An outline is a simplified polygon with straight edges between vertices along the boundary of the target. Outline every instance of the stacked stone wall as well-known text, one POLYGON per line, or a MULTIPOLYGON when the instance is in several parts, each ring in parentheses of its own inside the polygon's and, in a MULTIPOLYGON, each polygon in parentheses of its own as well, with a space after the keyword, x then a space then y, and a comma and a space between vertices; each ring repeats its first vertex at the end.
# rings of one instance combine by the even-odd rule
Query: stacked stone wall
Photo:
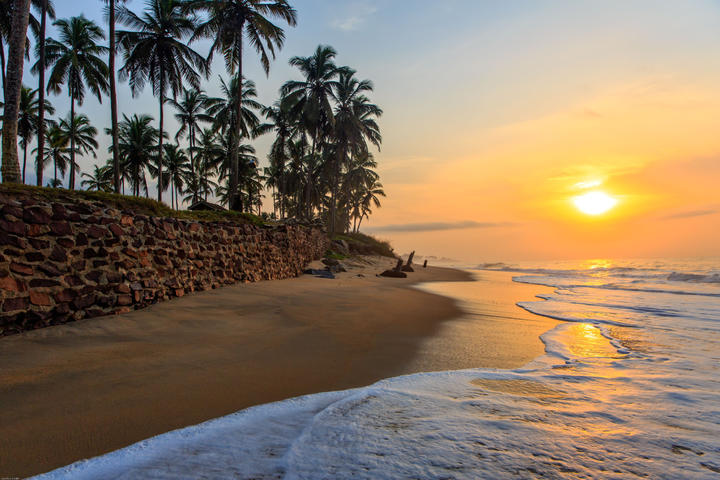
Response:
POLYGON ((328 245, 327 235, 320 226, 304 225, 260 226, 233 222, 209 222, 141 215, 109 207, 103 203, 83 200, 55 201, 37 197, 0 193, 0 336, 102 315, 122 313, 193 292, 235 283, 288 278, 300 275, 307 263, 322 256, 328 245))

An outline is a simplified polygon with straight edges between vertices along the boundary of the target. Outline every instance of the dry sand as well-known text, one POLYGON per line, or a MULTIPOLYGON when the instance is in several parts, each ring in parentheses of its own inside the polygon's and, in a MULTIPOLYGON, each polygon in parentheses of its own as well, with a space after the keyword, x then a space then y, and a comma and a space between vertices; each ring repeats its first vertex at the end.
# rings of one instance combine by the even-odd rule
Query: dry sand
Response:
POLYGON ((119 316, 103 317, 25 333, 0 339, 0 476, 22 476, 43 472, 81 459, 111 451, 150 436, 234 412, 245 407, 309 393, 361 386, 395 375, 420 371, 489 366, 519 366, 543 351, 537 335, 549 328, 547 324, 513 306, 519 295, 531 298, 530 289, 508 293, 508 289, 528 287, 509 283, 507 277, 485 282, 503 292, 502 298, 492 297, 487 325, 478 327, 477 316, 470 330, 455 300, 409 287, 417 282, 470 280, 467 272, 441 268, 419 269, 407 279, 380 278, 374 274, 394 263, 391 259, 367 258, 349 262, 352 270, 333 280, 303 276, 297 279, 236 285, 192 295, 119 316), (519 322, 523 322, 522 335, 517 335, 519 322), (449 354, 455 344, 458 354, 449 354))

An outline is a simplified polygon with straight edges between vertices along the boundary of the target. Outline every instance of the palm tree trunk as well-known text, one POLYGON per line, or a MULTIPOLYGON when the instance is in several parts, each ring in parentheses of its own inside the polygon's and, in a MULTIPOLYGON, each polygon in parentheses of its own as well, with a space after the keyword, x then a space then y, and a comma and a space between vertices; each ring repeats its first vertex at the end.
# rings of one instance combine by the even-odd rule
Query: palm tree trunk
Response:
POLYGON ((5 60, 4 43, 0 36, 0 66, 2 82, 3 96, 3 101, 5 98, 5 87, 6 83, 5 72, 6 74, 5 67, 5 60))
POLYGON ((71 139, 70 162, 70 168, 69 189, 74 191, 75 185, 75 136, 76 132, 75 111, 75 97, 74 92, 71 95, 71 113, 70 118, 71 132, 70 141, 71 139))
POLYGON ((25 184, 26 182, 26 175, 27 153, 27 142, 28 141, 24 140, 22 141, 23 145, 23 158, 22 179, 22 183, 25 184))
POLYGON ((115 6, 116 0, 109 0, 109 48, 110 46, 109 57, 110 88, 111 104, 111 121, 112 143, 114 188, 116 193, 120 193, 120 184, 119 145, 117 101, 115 66, 115 6))
POLYGON ((30 0, 14 0, 12 24, 8 53, 7 73, 5 81, 5 100, 2 143, 2 164, 0 168, 4 183, 18 183, 20 179, 17 144, 18 115, 23 72, 25 45, 29 18, 30 0))
POLYGON ((36 171, 36 184, 42 187, 43 179, 44 161, 45 133, 45 40, 46 28, 47 6, 47 0, 42 0, 41 9, 41 17, 39 37, 39 80, 38 84, 39 104, 37 135, 37 140, 38 144, 37 148, 36 171))
POLYGON ((55 157, 53 156, 54 175, 54 185, 58 184, 57 183, 57 161, 55 157))
MULTIPOLYGON (((230 190, 230 210, 242 211, 242 202, 238 192, 239 176, 239 149, 241 133, 242 109, 242 91, 243 75, 242 54, 243 50, 242 39, 237 42, 238 74, 236 108, 236 120, 235 131, 232 139, 231 152, 231 176, 229 184, 230 190)), ((238 31, 242 32, 244 26, 241 22, 238 31)))
POLYGON ((158 201, 162 203, 163 175, 163 133, 164 111, 164 77, 162 67, 160 70, 160 106, 159 127, 160 131, 159 138, 158 167, 158 201))

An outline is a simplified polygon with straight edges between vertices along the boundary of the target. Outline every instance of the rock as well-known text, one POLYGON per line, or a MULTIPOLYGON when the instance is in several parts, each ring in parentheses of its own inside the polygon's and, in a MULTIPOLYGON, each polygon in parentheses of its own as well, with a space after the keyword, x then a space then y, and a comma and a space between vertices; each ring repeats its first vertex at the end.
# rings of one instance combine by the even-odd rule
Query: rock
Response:
POLYGON ((340 263, 337 259, 331 258, 323 258, 322 261, 323 264, 327 266, 336 266, 340 264, 340 263))
POLYGON ((25 291, 25 285, 20 281, 8 276, 0 277, 0 290, 8 291, 13 292, 20 292, 25 291))
POLYGON ((44 306, 48 306, 52 304, 52 303, 48 294, 35 291, 31 290, 29 293, 29 297, 30 301, 33 305, 44 306))
POLYGON ((13 298, 8 298, 3 301, 2 310, 7 311, 26 310, 29 306, 29 297, 15 297, 13 298))
POLYGON ((51 219, 51 210, 40 207, 32 207, 24 210, 23 213, 23 220, 28 223, 35 224, 47 224, 51 219))
POLYGON ((379 275, 385 277, 398 278, 407 278, 407 274, 401 271, 393 270, 386 270, 379 275))
POLYGON ((55 221, 50 223, 50 231, 54 235, 60 236, 71 235, 72 233, 72 228, 68 222, 59 222, 55 221))
POLYGON ((34 271, 32 267, 28 265, 12 262, 10 265, 10 270, 15 273, 22 275, 33 275, 34 271))

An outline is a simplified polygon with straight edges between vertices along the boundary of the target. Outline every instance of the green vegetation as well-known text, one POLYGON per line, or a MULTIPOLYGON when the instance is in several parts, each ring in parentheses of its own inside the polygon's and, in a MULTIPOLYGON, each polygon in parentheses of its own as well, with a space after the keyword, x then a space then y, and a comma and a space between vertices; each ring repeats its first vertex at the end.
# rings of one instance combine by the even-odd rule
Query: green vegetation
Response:
POLYGON ((333 240, 338 241, 342 240, 348 243, 351 253, 367 255, 378 255, 396 258, 396 255, 392 247, 388 241, 378 239, 370 235, 359 233, 347 233, 340 235, 336 235, 332 237, 333 240))
MULTIPOLYGON (((8 46, 8 58, 21 61, 24 52, 38 81, 32 88, 14 85, 22 80, 1 60, 2 79, 7 99, 22 95, 19 112, 5 111, 5 131, 13 147, 20 141, 23 154, 22 178, 18 177, 17 155, 3 155, 3 182, 25 182, 29 142, 39 145, 33 150, 37 181, 41 187, 45 167, 53 169, 47 186, 75 189, 77 184, 90 190, 147 197, 155 186, 158 202, 169 189, 170 207, 145 201, 123 202, 154 214, 254 219, 264 214, 272 218, 322 219, 332 233, 357 232, 385 194, 371 149, 380 149, 382 138, 378 121, 384 111, 370 100, 375 86, 349 66, 336 63, 337 51, 329 45, 320 45, 308 55, 289 59, 298 76, 285 82, 270 106, 258 102, 258 85, 243 75, 243 57, 259 59, 266 73, 285 40, 284 26, 296 26, 297 12, 288 0, 147 0, 143 6, 118 0, 107 0, 107 30, 82 14, 55 20, 46 36, 45 19, 56 19, 52 0, 0 1, 0 44, 8 46), (129 112, 118 120, 115 72, 121 82, 126 80, 133 97, 148 87, 157 99, 158 119, 144 112, 129 112), (227 213, 171 213, 185 204, 201 200, 218 201, 247 216, 227 213), (111 100, 106 119, 93 118, 76 111, 88 96, 111 100), (102 131, 109 137, 108 157, 80 173, 77 158, 97 157, 102 131), (70 96, 69 113, 60 111, 55 119, 45 118, 56 113, 44 96, 45 92, 70 96), (274 136, 264 169, 252 144, 260 135, 274 136), (28 38, 29 52, 17 51, 24 43, 10 37, 20 31, 34 33, 28 38), (167 132, 165 122, 170 107, 180 126, 176 132, 167 132), (211 72, 213 55, 224 57, 225 73, 211 72), (205 94, 208 80, 220 83, 218 98, 205 94), (30 31, 20 17, 30 9, 30 31), (104 120, 111 128, 98 128, 104 120)), ((383 243, 358 237, 358 246, 383 243)), ((98 194, 95 199, 112 202, 120 198, 98 194)))
POLYGON ((180 211, 174 210, 162 203, 148 198, 115 194, 110 192, 77 190, 69 190, 61 188, 40 187, 18 184, 6 183, 0 185, 0 194, 25 195, 50 201, 60 201, 71 202, 79 200, 91 201, 98 201, 109 207, 142 215, 204 221, 223 221, 264 225, 269 224, 261 218, 253 214, 230 211, 192 211, 186 210, 180 211))

